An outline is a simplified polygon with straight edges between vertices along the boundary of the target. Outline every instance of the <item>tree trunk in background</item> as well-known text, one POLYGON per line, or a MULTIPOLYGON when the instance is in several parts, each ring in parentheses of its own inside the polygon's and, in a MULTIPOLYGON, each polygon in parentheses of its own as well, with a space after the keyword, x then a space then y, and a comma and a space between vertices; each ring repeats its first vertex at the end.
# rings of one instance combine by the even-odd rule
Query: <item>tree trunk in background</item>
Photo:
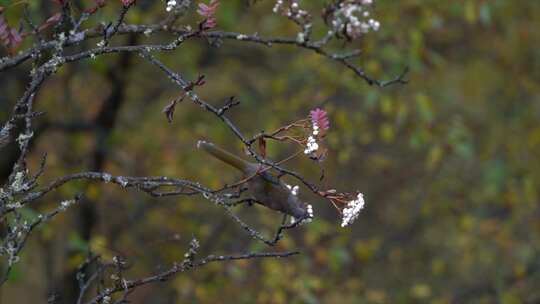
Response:
MULTIPOLYGON (((108 70, 107 74, 108 82, 112 87, 112 91, 109 97, 106 99, 94 121, 95 132, 94 137, 95 144, 94 149, 91 153, 90 158, 89 171, 102 171, 106 162, 108 150, 107 141, 115 126, 120 108, 125 103, 125 95, 128 84, 125 75, 129 75, 133 57, 132 53, 122 53, 117 64, 108 70)), ((85 242, 89 243, 91 239, 93 230, 98 222, 96 202, 84 198, 78 207, 75 222, 75 228, 77 233, 85 242)), ((64 276, 58 289, 63 291, 61 303, 76 303, 79 293, 79 285, 76 277, 77 273, 77 269, 66 269, 64 276)), ((130 34, 128 44, 133 45, 137 43, 136 36, 130 34)))

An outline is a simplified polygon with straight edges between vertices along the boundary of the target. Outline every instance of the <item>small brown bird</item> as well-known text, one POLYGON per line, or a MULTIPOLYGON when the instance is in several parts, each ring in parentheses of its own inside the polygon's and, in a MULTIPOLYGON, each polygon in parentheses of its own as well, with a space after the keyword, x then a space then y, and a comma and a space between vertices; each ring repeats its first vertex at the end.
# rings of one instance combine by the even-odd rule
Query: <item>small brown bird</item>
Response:
POLYGON ((261 171, 262 165, 255 163, 249 162, 218 147, 211 143, 203 141, 198 141, 197 147, 204 150, 218 159, 234 167, 242 172, 246 178, 249 178, 247 182, 249 188, 255 200, 259 203, 269 208, 280 211, 299 219, 304 219, 308 217, 307 205, 299 200, 297 196, 292 193, 288 188, 286 184, 267 171, 261 171))

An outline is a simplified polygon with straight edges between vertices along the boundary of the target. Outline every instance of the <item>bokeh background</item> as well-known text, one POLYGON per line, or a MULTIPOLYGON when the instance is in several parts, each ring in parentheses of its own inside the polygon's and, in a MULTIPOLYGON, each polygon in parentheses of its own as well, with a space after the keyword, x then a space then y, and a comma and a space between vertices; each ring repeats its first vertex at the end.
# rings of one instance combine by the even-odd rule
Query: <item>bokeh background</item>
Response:
MULTIPOLYGON (((300 250, 303 254, 292 258, 212 264, 140 290, 130 297, 135 303, 540 303, 540 46, 540 1, 498 0, 423 1, 413 0, 378 0, 374 12, 382 28, 348 45, 336 43, 334 50, 357 47, 364 52, 356 62, 377 79, 389 79, 409 66, 408 84, 383 88, 371 87, 343 67, 308 51, 288 46, 266 47, 226 40, 218 48, 200 40, 187 42, 175 52, 158 56, 171 67, 192 79, 203 73, 208 83, 197 91, 214 105, 221 105, 233 94, 242 104, 228 113, 246 134, 269 131, 308 115, 311 108, 322 107, 329 112, 331 128, 326 141, 330 153, 323 165, 326 170, 324 184, 346 192, 363 191, 368 205, 352 227, 340 228, 340 215, 326 202, 309 195, 305 188, 299 193, 314 205, 316 220, 287 234, 277 250, 300 250)), ((169 124, 160 110, 180 93, 163 74, 135 55, 110 55, 65 66, 47 82, 37 99, 37 109, 48 113, 40 119, 32 151, 33 167, 37 166, 42 153, 49 153, 44 181, 78 171, 101 170, 120 175, 163 175, 195 179, 213 187, 238 180, 238 173, 196 151, 195 142, 203 137, 241 154, 241 146, 228 129, 211 115, 186 101, 178 106, 173 123, 169 124)), ((83 191, 84 201, 33 234, 0 297, 4 303, 39 303, 53 290, 68 298, 75 292, 74 271, 90 250, 107 258, 120 254, 126 256, 132 265, 128 273, 133 278, 154 272, 181 258, 193 234, 202 242, 201 255, 235 253, 266 249, 248 237, 222 210, 203 199, 186 197, 155 199, 114 185, 71 183, 24 211, 29 217, 83 191)), ((223 0, 218 13, 218 29, 293 37, 298 29, 284 18, 271 13, 275 1, 261 0, 250 6, 243 0, 223 0)), ((16 98, 24 91, 29 65, 0 75, 0 120, 5 120, 16 98)), ((279 215, 267 209, 247 206, 237 211, 246 221, 270 235, 279 222, 279 215)), ((164 2, 139 0, 126 19, 131 23, 154 22, 165 16, 164 2)), ((308 159, 296 159, 287 165, 317 182, 321 171, 308 159)), ((17 151, 15 145, 0 152, 0 181, 5 181, 17 151)), ((31 1, 34 17, 42 20, 53 13, 54 7, 47 1, 31 1)), ((269 156, 279 160, 294 151, 294 146, 269 142, 269 156)), ((164 41, 161 34, 150 37, 117 37, 118 42, 164 41)), ((112 20, 119 9, 118 3, 112 3, 97 16, 103 20, 112 20)), ((301 1, 317 16, 324 1, 301 1)), ((15 7, 6 16, 15 23, 20 13, 15 7)), ((194 24, 193 16, 180 20, 194 24)))

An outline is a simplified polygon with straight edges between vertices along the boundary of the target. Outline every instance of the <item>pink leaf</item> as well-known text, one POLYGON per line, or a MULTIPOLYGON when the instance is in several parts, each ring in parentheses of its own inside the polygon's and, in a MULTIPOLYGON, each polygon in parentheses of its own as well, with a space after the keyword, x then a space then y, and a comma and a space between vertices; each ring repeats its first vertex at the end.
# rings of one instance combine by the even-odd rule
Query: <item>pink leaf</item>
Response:
POLYGON ((310 117, 313 124, 323 131, 325 131, 329 129, 329 120, 327 116, 327 112, 319 108, 313 109, 315 110, 310 111, 310 117))
POLYGON ((202 16, 208 18, 212 18, 215 14, 219 5, 219 0, 211 0, 209 4, 207 5, 203 3, 199 3, 197 13, 202 16))
POLYGON ((214 17, 210 17, 204 21, 203 27, 205 30, 214 28, 217 25, 217 21, 214 17))
POLYGON ((60 13, 56 13, 47 19, 38 29, 40 32, 59 22, 62 18, 62 14, 60 13))
POLYGON ((122 3, 124 7, 128 7, 132 5, 135 1, 136 0, 121 0, 122 3))
POLYGON ((13 53, 18 46, 19 46, 22 41, 23 37, 19 31, 9 26, 1 14, 2 14, 3 8, 0 12, 0 44, 4 45, 10 53, 13 53))
POLYGON ((57 13, 53 15, 46 20, 46 23, 50 23, 52 24, 56 23, 60 21, 62 17, 62 14, 61 13, 57 13))

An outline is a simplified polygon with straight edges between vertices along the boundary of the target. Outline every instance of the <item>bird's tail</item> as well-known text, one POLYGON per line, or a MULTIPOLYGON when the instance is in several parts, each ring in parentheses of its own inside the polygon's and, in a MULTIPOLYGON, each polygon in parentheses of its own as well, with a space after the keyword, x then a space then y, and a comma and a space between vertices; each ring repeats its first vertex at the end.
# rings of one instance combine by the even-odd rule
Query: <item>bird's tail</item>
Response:
POLYGON ((251 164, 251 163, 242 159, 237 156, 218 147, 211 143, 205 141, 199 140, 197 144, 197 148, 205 150, 208 153, 212 155, 218 159, 232 166, 245 173, 247 172, 251 164))

